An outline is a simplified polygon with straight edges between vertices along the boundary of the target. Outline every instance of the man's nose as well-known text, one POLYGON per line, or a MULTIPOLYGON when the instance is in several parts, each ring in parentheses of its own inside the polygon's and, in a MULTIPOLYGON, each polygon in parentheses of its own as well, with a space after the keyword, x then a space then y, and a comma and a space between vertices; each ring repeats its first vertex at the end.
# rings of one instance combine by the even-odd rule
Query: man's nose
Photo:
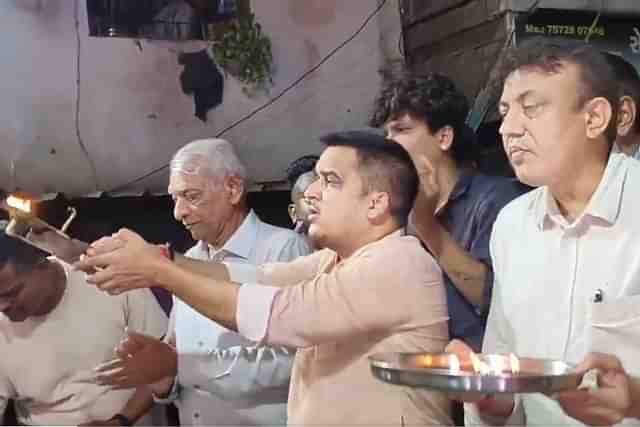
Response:
POLYGON ((317 178, 310 184, 309 184, 304 192, 304 198, 308 205, 310 201, 314 200, 318 200, 320 199, 319 194, 320 196, 320 180, 321 179, 317 178))
POLYGON ((188 207, 186 202, 182 201, 183 200, 179 198, 175 200, 174 211, 174 218, 178 221, 182 221, 185 216, 189 213, 189 207, 188 207))
POLYGON ((511 112, 509 112, 503 116, 501 124, 499 128, 499 133, 504 137, 516 136, 516 137, 524 135, 525 131, 524 125, 518 116, 519 115, 511 112))

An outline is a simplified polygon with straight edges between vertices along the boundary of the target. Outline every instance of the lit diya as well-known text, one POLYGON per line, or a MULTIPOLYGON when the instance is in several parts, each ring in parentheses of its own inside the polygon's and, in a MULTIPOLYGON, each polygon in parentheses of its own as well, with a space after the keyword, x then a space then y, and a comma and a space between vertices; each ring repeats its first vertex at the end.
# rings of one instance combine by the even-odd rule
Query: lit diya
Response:
POLYGON ((48 231, 52 231, 57 237, 67 240, 71 239, 65 232, 76 215, 76 211, 73 207, 68 208, 70 215, 60 229, 58 229, 34 215, 32 201, 11 195, 5 201, 5 208, 8 212, 10 217, 10 221, 4 230, 6 234, 19 239, 44 251, 49 253, 53 253, 49 247, 38 241, 34 238, 34 234, 39 234, 48 231))
POLYGON ((381 380, 393 384, 429 388, 447 392, 462 393, 468 392, 483 393, 550 393, 579 388, 581 377, 571 371, 574 367, 562 361, 528 358, 519 358, 512 354, 505 355, 497 354, 470 354, 469 360, 462 360, 454 354, 446 353, 382 353, 369 356, 373 376, 381 380))

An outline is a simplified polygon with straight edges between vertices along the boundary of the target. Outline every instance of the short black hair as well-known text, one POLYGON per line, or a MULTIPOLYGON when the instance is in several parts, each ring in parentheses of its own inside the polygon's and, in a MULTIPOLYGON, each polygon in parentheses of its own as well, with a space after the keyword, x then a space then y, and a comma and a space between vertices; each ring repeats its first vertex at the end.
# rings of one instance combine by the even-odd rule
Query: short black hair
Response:
POLYGON ((617 135, 616 120, 619 102, 618 89, 613 68, 600 50, 588 44, 565 41, 551 38, 534 37, 523 41, 520 45, 509 47, 498 69, 498 77, 502 85, 510 74, 519 69, 527 68, 536 69, 551 74, 557 73, 567 64, 573 64, 579 68, 582 86, 579 94, 577 107, 581 108, 588 101, 597 97, 604 97, 611 105, 613 115, 605 134, 609 142, 613 143, 617 135))
POLYGON ((314 155, 305 155, 293 161, 288 167, 286 171, 286 176, 289 183, 291 187, 293 187, 301 175, 308 172, 313 171, 318 160, 320 156, 314 155))
POLYGON ((401 226, 406 225, 418 191, 419 179, 416 168, 409 154, 401 145, 374 132, 359 130, 330 133, 322 137, 321 141, 328 147, 349 147, 355 149, 358 161, 358 168, 366 191, 381 191, 389 194, 391 214, 401 226))
MULTIPOLYGON (((640 77, 635 67, 621 56, 610 52, 603 52, 605 58, 614 71, 616 81, 618 82, 618 94, 619 98, 626 96, 631 97, 635 104, 637 109, 640 109, 640 77)), ((632 128, 638 133, 640 130, 640 118, 636 117, 632 128)), ((636 112, 640 115, 640 110, 636 112)))
POLYGON ((442 74, 436 73, 429 73, 422 75, 403 71, 399 73, 390 74, 383 82, 381 90, 374 104, 374 109, 370 121, 370 126, 381 127, 387 122, 406 114, 415 119, 423 121, 428 127, 430 131, 435 133, 446 126, 450 126, 454 131, 454 138, 451 148, 451 156, 460 165, 472 163, 478 160, 476 139, 474 133, 465 123, 469 110, 469 104, 465 95, 459 90, 451 79, 442 74))
POLYGON ((5 233, 6 221, 0 221, 0 269, 4 268, 6 264, 11 263, 18 272, 26 272, 30 271, 47 258, 47 253, 21 240, 10 236, 5 233))

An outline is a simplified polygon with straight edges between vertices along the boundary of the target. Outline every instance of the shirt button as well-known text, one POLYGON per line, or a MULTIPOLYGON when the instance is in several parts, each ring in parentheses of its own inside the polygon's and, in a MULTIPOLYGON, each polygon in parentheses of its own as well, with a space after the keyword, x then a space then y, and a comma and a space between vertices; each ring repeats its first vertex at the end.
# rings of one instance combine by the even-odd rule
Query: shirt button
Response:
POLYGON ((198 341, 198 346, 201 347, 204 345, 203 341, 198 341))
POLYGON ((193 415, 193 417, 197 419, 198 417, 199 419, 200 414, 197 412, 196 411, 193 415))

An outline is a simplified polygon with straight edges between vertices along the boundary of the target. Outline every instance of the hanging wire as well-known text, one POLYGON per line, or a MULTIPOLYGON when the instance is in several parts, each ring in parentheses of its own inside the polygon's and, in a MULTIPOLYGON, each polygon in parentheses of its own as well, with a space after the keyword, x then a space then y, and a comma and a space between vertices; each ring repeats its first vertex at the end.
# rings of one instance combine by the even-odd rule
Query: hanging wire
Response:
POLYGON ((99 187, 98 177, 96 167, 81 136, 80 127, 80 113, 81 91, 81 40, 80 31, 79 8, 79 0, 75 0, 74 9, 74 18, 76 41, 76 93, 74 118, 75 130, 77 142, 91 169, 95 190, 97 191, 99 187))
MULTIPOLYGON (((218 132, 214 137, 219 138, 229 131, 246 121, 273 104, 294 88, 307 77, 318 69, 338 52, 348 44, 363 31, 371 20, 377 15, 387 2, 389 0, 381 0, 376 7, 366 18, 360 26, 346 39, 333 49, 315 65, 306 71, 274 97, 262 105, 218 132)), ((109 190, 109 193, 120 191, 131 185, 135 184, 151 176, 168 168, 170 163, 166 163, 137 178, 109 190)))

